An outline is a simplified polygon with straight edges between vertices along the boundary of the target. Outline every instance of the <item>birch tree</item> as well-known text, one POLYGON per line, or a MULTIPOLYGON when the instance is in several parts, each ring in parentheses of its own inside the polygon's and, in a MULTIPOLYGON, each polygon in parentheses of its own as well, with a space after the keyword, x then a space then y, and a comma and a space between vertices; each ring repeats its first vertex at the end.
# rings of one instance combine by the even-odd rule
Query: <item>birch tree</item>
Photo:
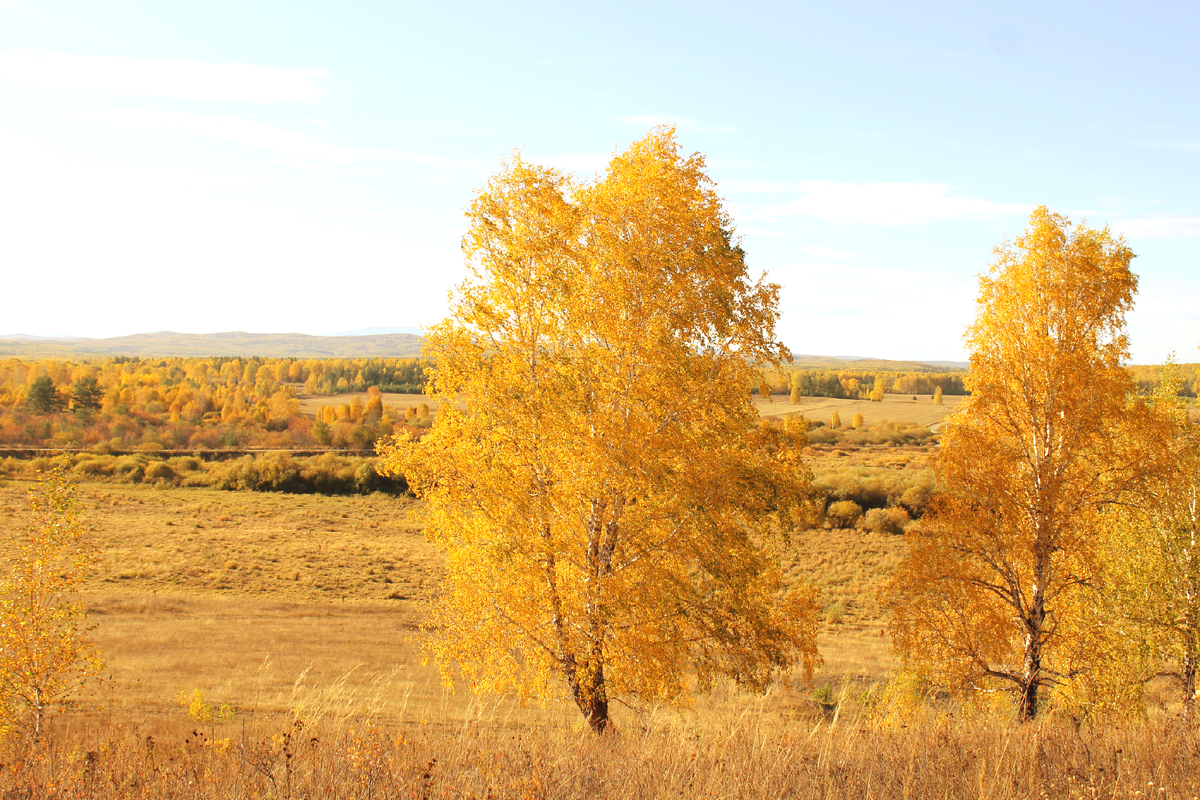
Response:
POLYGON ((977 318, 966 335, 970 355, 969 398, 947 418, 935 469, 940 491, 931 511, 908 533, 909 550, 892 583, 892 635, 902 661, 954 690, 1011 690, 1019 719, 1029 720, 1039 712, 1048 690, 1098 667, 1094 659, 1102 633, 1094 626, 1100 567, 1097 554, 1107 508, 1132 499, 1161 464, 1164 439, 1162 423, 1133 394, 1124 324, 1138 284, 1128 265, 1134 256, 1123 240, 1104 229, 1087 228, 1039 206, 1022 236, 997 248, 989 273, 981 276, 977 318))
POLYGON ((447 552, 447 579, 433 608, 431 650, 449 679, 457 668, 473 690, 571 698, 595 732, 608 728, 612 702, 683 701, 722 675, 759 690, 780 670, 815 666, 816 597, 810 590, 782 591, 779 556, 785 534, 810 513, 811 475, 799 456, 805 440, 800 424, 760 425, 749 393, 765 363, 777 368, 787 352, 774 338, 779 286, 753 279, 700 155, 681 156, 672 131, 659 129, 612 159, 604 176, 583 184, 514 156, 473 200, 463 244, 470 276, 455 294, 451 315, 426 338, 431 393, 442 405, 433 427, 419 442, 400 440, 383 449, 383 468, 401 472, 425 503, 427 534, 447 552))
POLYGON ((86 639, 85 607, 71 594, 96 556, 75 509, 73 488, 59 471, 39 476, 38 485, 29 492, 30 521, 24 528, 9 533, 0 575, 0 730, 23 729, 35 742, 42 736, 48 711, 70 700, 85 681, 102 667, 97 649, 86 639))

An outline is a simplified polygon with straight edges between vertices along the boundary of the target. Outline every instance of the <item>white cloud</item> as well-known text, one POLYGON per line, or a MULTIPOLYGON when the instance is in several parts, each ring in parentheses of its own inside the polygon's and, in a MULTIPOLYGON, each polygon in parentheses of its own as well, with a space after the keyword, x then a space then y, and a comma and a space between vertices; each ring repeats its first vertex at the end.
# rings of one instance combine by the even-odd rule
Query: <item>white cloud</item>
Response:
POLYGON ((745 226, 737 226, 736 233, 741 235, 750 236, 783 237, 793 238, 795 234, 786 232, 763 229, 745 226))
POLYGON ((458 165, 463 162, 442 156, 409 151, 402 151, 389 148, 375 149, 367 151, 370 155, 385 159, 431 166, 448 167, 458 165))
POLYGON ((603 172, 612 158, 612 154, 604 153, 576 153, 526 159, 531 163, 555 168, 569 172, 593 174, 603 172))
POLYGON ((846 259, 857 258, 858 254, 846 251, 842 251, 831 248, 820 246, 808 246, 800 249, 803 251, 818 258, 833 259, 846 259))
POLYGON ((973 219, 991 219, 1012 214, 1025 214, 1030 209, 1028 205, 999 203, 970 197, 952 196, 948 185, 940 184, 899 182, 856 184, 825 181, 807 181, 798 185, 800 196, 786 203, 763 207, 763 213, 769 216, 809 216, 833 222, 893 225, 923 224, 942 219, 966 218, 973 219))
POLYGON ((641 126, 670 125, 677 126, 694 123, 694 119, 670 115, 611 115, 611 118, 624 122, 641 126))
POLYGON ((718 182, 721 188, 737 192, 752 193, 778 193, 800 191, 803 184, 795 183, 774 182, 764 181, 722 180, 718 182))
POLYGON ((610 118, 623 122, 647 128, 664 125, 680 128, 713 132, 733 132, 737 130, 736 126, 708 124, 691 118, 672 115, 610 115, 610 118))
POLYGON ((61 109, 62 113, 83 120, 116 128, 166 130, 187 135, 232 141, 246 146, 267 149, 284 161, 307 163, 344 164, 354 161, 359 157, 358 151, 340 146, 303 134, 280 129, 268 123, 241 119, 226 116, 136 109, 83 110, 77 109, 61 109))
POLYGON ((961 335, 974 314, 975 281, 970 277, 909 270, 862 267, 828 261, 812 261, 771 268, 770 277, 782 284, 780 335, 794 352, 832 355, 842 353, 885 358, 964 359, 961 335), (913 310, 937 308, 936 314, 913 310))
POLYGON ((1150 216, 1122 221, 1113 224, 1113 229, 1132 239, 1164 239, 1200 237, 1200 216, 1150 216))
POLYGON ((1200 304, 1200 292, 1193 282, 1145 280, 1140 283, 1138 301, 1128 320, 1133 363, 1150 364, 1161 363, 1169 353, 1175 352, 1181 362, 1196 362, 1196 347, 1200 340, 1200 317, 1194 311, 1200 304))
POLYGON ((1158 149, 1172 150, 1186 152, 1200 152, 1200 142, 1175 142, 1152 140, 1147 140, 1139 143, 1143 146, 1158 149))
POLYGON ((313 101, 326 95, 320 83, 329 76, 324 70, 307 68, 282 68, 248 64, 214 63, 186 60, 74 55, 54 52, 16 50, 0 54, 0 81, 29 88, 67 90, 194 100, 264 103, 313 101))

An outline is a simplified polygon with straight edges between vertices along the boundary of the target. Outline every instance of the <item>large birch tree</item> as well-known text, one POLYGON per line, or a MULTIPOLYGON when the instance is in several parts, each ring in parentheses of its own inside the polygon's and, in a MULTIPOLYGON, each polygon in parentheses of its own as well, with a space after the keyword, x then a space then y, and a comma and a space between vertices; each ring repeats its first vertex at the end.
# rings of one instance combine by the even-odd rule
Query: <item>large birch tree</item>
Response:
POLYGON ((400 440, 383 449, 383 468, 401 472, 425 503, 427 532, 448 556, 445 584, 433 607, 431 649, 449 678, 457 666, 473 690, 570 697, 596 732, 609 727, 611 702, 639 700, 680 702, 721 675, 759 689, 779 670, 816 664, 814 593, 782 591, 778 552, 782 536, 809 513, 811 475, 801 460, 802 429, 760 424, 749 394, 764 364, 778 365, 787 352, 774 338, 779 286, 752 278, 701 156, 682 157, 671 130, 657 130, 612 160, 605 175, 577 184, 557 172, 513 157, 473 200, 463 244, 470 277, 457 291, 450 316, 429 333, 424 353, 433 363, 428 391, 442 403, 433 428, 418 442, 400 440))

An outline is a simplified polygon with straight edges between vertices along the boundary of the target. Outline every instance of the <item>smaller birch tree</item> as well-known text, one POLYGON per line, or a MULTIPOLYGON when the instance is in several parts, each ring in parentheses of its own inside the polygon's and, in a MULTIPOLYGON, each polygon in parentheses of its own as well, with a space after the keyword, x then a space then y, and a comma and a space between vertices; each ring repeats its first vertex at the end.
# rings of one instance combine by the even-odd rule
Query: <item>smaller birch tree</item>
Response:
POLYGON ((1177 394, 1182 382, 1173 363, 1166 364, 1156 405, 1172 421, 1175 433, 1168 451, 1168 468, 1161 479, 1148 486, 1139 503, 1117 509, 1105 542, 1106 587, 1126 644, 1125 654, 1144 663, 1134 663, 1130 672, 1145 679, 1158 674, 1176 679, 1184 718, 1195 722, 1197 678, 1200 667, 1200 432, 1189 422, 1188 411, 1177 394))
POLYGON ((38 484, 28 495, 29 523, 22 529, 9 534, 0 579, 0 730, 23 729, 35 742, 41 738, 48 711, 71 700, 85 681, 101 669, 102 663, 96 647, 86 640, 85 607, 71 595, 96 557, 76 510, 73 489, 61 470, 39 475, 38 484))
POLYGON ((1100 546, 1112 506, 1132 501, 1162 466, 1167 436, 1161 419, 1134 397, 1123 318, 1132 307, 1138 281, 1128 267, 1134 255, 1123 240, 1106 229, 1091 229, 1040 207, 1034 210, 1024 236, 998 247, 989 273, 981 277, 977 318, 966 336, 970 353, 969 399, 947 418, 935 470, 939 492, 933 507, 906 536, 910 548, 891 582, 892 636, 903 663, 955 691, 1011 690, 1020 720, 1036 717, 1049 690, 1102 668, 1103 620, 1093 613, 1102 600, 1100 546))

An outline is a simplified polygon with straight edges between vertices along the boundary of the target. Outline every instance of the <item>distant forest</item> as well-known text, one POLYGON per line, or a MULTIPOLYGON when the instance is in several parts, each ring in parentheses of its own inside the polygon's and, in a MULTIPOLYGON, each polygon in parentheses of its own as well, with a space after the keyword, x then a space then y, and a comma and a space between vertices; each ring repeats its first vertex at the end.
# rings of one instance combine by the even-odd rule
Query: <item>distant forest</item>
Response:
MULTIPOLYGON (((854 362, 855 368, 832 369, 817 367, 786 367, 779 373, 767 375, 765 379, 773 394, 790 394, 795 387, 800 396, 852 399, 872 399, 873 393, 877 399, 884 393, 919 395, 932 395, 939 387, 944 395, 964 395, 968 393, 964 384, 968 372, 964 369, 950 371, 920 370, 921 364, 906 365, 902 362, 887 362, 873 361, 860 368, 860 362, 854 362)), ((1140 395, 1148 395, 1156 391, 1161 381, 1163 365, 1135 365, 1129 367, 1140 395)), ((1181 379, 1180 396, 1194 398, 1200 394, 1200 364, 1178 364, 1176 368, 1181 379)))
MULTIPOLYGON (((320 448, 369 450, 379 438, 407 429, 419 436, 432 421, 428 407, 418 403, 404 410, 385 407, 383 393, 420 394, 426 381, 422 361, 417 358, 331 358, 327 359, 210 357, 145 358, 119 356, 95 359, 0 360, 0 448, 84 448, 117 451, 268 449, 302 450, 320 448), (331 396, 355 393, 346 403, 326 405, 315 418, 301 414, 299 396, 331 396)), ((965 370, 943 371, 885 368, 902 362, 870 362, 870 369, 787 368, 763 377, 773 394, 854 399, 882 399, 883 393, 964 395, 965 370)), ((1139 391, 1148 394, 1157 389, 1162 366, 1131 366, 1139 391)), ((1195 397, 1200 389, 1200 364, 1178 365, 1184 396, 1195 397)))
POLYGON ((368 449, 379 438, 406 426, 419 432, 429 410, 418 406, 401 413, 382 404, 382 392, 421 393, 425 379, 421 361, 415 358, 343 359, 241 358, 227 357, 144 359, 119 356, 98 360, 0 360, 0 445, 11 447, 99 447, 120 450, 275 448, 296 449, 319 447, 368 449), (353 392, 370 392, 366 402, 356 397, 348 403, 326 407, 319 420, 301 415, 297 395, 335 395, 353 392))
POLYGON ((933 394, 938 387, 946 395, 962 395, 967 393, 963 384, 967 374, 965 370, 949 372, 938 371, 831 369, 802 368, 784 371, 770 380, 773 393, 789 394, 795 389, 800 396, 852 399, 881 399, 884 393, 905 394, 933 394))

